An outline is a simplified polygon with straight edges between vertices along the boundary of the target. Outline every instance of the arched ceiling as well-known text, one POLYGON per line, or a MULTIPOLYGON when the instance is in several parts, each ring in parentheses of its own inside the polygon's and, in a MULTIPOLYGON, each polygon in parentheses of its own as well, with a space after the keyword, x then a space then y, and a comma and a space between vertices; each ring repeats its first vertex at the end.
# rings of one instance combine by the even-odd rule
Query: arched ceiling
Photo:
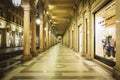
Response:
MULTIPOLYGON (((44 7, 48 13, 49 16, 52 21, 53 24, 55 28, 57 34, 62 35, 63 35, 65 31, 67 26, 69 25, 70 21, 70 20, 73 16, 73 11, 74 7, 78 0, 42 0, 42 2, 44 5, 44 7)), ((35 0, 35 4, 37 4, 38 0, 35 0)))

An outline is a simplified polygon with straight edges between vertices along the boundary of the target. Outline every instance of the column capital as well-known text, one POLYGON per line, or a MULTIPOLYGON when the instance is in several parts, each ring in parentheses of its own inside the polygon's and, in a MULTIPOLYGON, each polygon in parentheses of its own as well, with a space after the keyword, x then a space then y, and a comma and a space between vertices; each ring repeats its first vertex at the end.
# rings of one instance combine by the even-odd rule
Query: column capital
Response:
POLYGON ((26 11, 30 11, 30 5, 28 4, 24 5, 22 5, 22 6, 25 12, 26 11))
POLYGON ((22 3, 21 8, 22 6, 24 10, 30 10, 30 0, 23 0, 22 3))
POLYGON ((23 0, 22 3, 23 4, 30 4, 30 0, 23 0))

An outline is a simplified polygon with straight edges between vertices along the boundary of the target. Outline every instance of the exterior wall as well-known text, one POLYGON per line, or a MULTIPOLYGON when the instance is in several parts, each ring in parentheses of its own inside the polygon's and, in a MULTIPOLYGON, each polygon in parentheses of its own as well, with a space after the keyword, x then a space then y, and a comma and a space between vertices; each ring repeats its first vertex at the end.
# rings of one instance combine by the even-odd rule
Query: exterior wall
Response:
POLYGON ((113 76, 117 78, 117 80, 119 80, 120 78, 120 35, 119 37, 120 31, 120 26, 119 28, 120 24, 120 15, 119 17, 120 13, 120 7, 119 9, 120 5, 120 0, 116 0, 116 65, 114 67, 113 72, 113 76))
POLYGON ((82 47, 82 51, 80 55, 82 55, 86 57, 88 59, 94 59, 94 56, 95 52, 94 53, 95 47, 95 34, 94 29, 95 31, 94 15, 96 12, 104 6, 111 1, 111 2, 114 1, 112 2, 116 1, 116 45, 117 43, 116 48, 116 64, 114 68, 113 66, 113 76, 117 78, 118 80, 120 77, 120 66, 119 62, 120 64, 119 51, 120 53, 119 49, 120 51, 119 46, 120 44, 119 43, 120 39, 119 41, 119 31, 120 33, 119 29, 120 31, 119 22, 120 22, 119 19, 120 16, 119 15, 120 9, 118 8, 120 4, 120 1, 119 0, 82 0, 78 3, 80 4, 78 6, 77 4, 75 16, 73 18, 70 26, 67 27, 69 27, 68 30, 69 31, 68 35, 64 35, 63 38, 70 36, 71 37, 67 40, 66 41, 65 43, 70 41, 70 48, 72 48, 72 33, 71 33, 74 27, 74 31, 77 32, 74 34, 78 36, 75 36, 75 38, 74 43, 75 41, 74 45, 75 45, 73 50, 78 52, 79 54, 78 49, 78 45, 79 47, 78 42, 79 44, 78 37, 79 37, 78 34, 78 27, 81 26, 83 32, 82 36, 83 34, 82 39, 83 39, 82 41, 83 45, 82 47), (86 18, 87 20, 87 30, 86 27, 86 18), (72 26, 75 24, 77 26, 72 26), (85 1, 85 5, 84 2, 84 1, 85 1), (76 41, 77 39, 77 42, 75 42, 76 41))
MULTIPOLYGON (((78 6, 76 6, 75 12, 74 10, 74 15, 71 21, 71 25, 67 27, 70 27, 68 28, 70 31, 69 36, 70 34, 70 41, 69 39, 70 43, 70 49, 71 47, 74 51, 78 52, 78 45, 79 47, 78 42, 79 44, 78 37, 78 26, 80 25, 82 26, 83 34, 83 43, 82 50, 83 50, 81 54, 81 55, 86 56, 87 59, 93 59, 94 57, 94 16, 93 12, 94 14, 98 9, 102 8, 100 7, 106 4, 106 3, 110 1, 111 0, 95 0, 97 1, 92 0, 92 1, 87 0, 84 0, 80 1, 80 2, 78 6), (74 41, 74 45, 71 43, 73 42, 72 39, 73 41, 72 36, 72 31, 76 32, 74 34, 74 39, 75 37, 74 41)), ((68 37, 68 34, 67 36, 63 36, 63 38, 66 37, 68 37)), ((68 40, 67 41, 68 43, 68 40)))
POLYGON ((2 41, 0 46, 0 48, 13 47, 19 46, 23 46, 23 31, 22 26, 23 28, 23 9, 21 8, 17 8, 16 10, 16 8, 11 5, 13 4, 9 4, 8 5, 9 1, 8 2, 6 1, 1 1, 0 4, 0 25, 1 23, 0 27, 1 33, 4 33, 3 36, 1 35, 2 38, 1 39, 0 41, 2 41))

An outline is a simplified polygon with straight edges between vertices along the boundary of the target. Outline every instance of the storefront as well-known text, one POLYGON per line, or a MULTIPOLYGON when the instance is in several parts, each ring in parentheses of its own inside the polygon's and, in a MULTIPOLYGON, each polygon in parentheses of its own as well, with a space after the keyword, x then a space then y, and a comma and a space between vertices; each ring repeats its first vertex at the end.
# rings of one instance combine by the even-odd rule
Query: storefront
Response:
POLYGON ((18 36, 18 46, 23 46, 23 31, 22 27, 23 26, 19 27, 18 33, 19 31, 18 36))
POLYGON ((22 38, 21 36, 22 30, 22 28, 18 26, 17 27, 15 33, 15 46, 21 46, 22 40, 21 42, 22 38))
POLYGON ((116 46, 115 48, 116 44, 115 46, 116 42, 116 27, 115 22, 116 18, 115 7, 115 2, 111 2, 109 3, 105 6, 100 9, 100 10, 95 13, 95 58, 101 61, 110 66, 114 66, 115 64, 116 59, 115 56, 116 48, 115 50, 116 46))
POLYGON ((79 52, 81 55, 82 51, 83 41, 82 42, 83 38, 83 35, 82 26, 81 24, 78 28, 78 34, 79 40, 78 38, 79 42, 79 46, 78 44, 79 48, 79 52))

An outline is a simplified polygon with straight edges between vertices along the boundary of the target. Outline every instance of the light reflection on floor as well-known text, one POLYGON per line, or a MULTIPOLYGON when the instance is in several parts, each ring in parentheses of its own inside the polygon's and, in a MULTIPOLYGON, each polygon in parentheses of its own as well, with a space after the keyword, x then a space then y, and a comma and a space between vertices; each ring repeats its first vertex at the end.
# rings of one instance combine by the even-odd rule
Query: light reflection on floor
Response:
POLYGON ((28 62, 20 65, 20 66, 9 72, 2 80, 116 80, 112 78, 111 74, 102 68, 100 67, 95 63, 91 61, 86 60, 82 58, 76 58, 69 49, 60 44, 59 44, 55 46, 46 51, 46 52, 39 54, 39 56, 28 62))

